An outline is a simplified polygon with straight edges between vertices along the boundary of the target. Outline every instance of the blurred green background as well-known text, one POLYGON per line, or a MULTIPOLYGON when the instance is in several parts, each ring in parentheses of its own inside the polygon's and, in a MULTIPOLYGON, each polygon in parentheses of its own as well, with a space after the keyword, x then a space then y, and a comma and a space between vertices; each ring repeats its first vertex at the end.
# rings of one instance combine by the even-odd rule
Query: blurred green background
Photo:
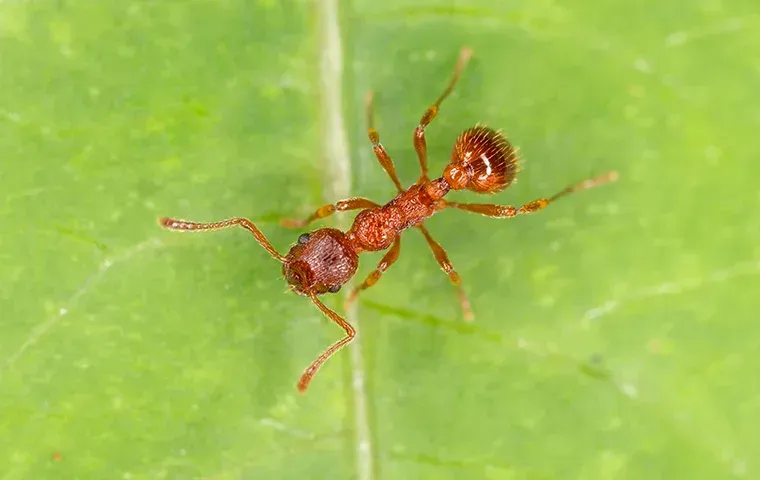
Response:
MULTIPOLYGON (((759 248, 760 8, 755 0, 676 2, 440 0, 322 2, 223 0, 216 1, 0 0, 0 479, 458 479, 691 479, 758 478, 760 470, 759 248), (395 193, 366 142, 361 98, 370 87, 377 90, 378 128, 404 182, 412 183, 419 173, 410 135, 421 114, 443 88, 462 44, 473 48, 474 56, 454 94, 428 130, 432 172, 443 168, 457 133, 479 121, 504 130, 521 150, 526 165, 516 186, 485 200, 514 205, 553 193, 568 184, 614 168, 622 174, 620 182, 570 197, 534 216, 499 221, 451 210, 427 222, 461 274, 476 315, 476 323, 464 325, 453 289, 416 231, 405 235, 400 259, 359 303, 360 350, 343 351, 329 362, 303 397, 293 387, 304 366, 342 333, 304 299, 288 293, 277 264, 242 230, 192 236, 160 231, 154 220, 162 214, 209 221, 238 215, 252 217, 281 252, 299 235, 276 224, 281 217, 306 214, 343 189, 384 203, 395 193), (329 139, 348 140, 351 184, 335 186, 343 160, 324 153, 329 139), (345 69, 338 79, 319 66, 341 57, 345 69), (327 112, 342 112, 345 132, 324 122, 327 112), (342 87, 342 105, 324 93, 342 87)), ((368 274, 381 254, 363 255, 358 280, 368 274)), ((480 203, 484 198, 463 192, 451 198, 480 203)), ((342 313, 339 296, 327 302, 342 313)))

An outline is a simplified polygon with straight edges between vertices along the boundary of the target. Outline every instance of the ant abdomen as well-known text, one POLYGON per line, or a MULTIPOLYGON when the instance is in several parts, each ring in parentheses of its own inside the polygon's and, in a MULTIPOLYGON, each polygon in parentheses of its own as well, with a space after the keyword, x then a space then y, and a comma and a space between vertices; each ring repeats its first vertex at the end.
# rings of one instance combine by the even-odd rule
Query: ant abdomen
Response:
POLYGON ((478 125, 462 132, 457 139, 452 151, 451 162, 444 170, 444 178, 452 189, 459 190, 466 189, 479 193, 495 193, 507 187, 514 180, 517 169, 517 155, 515 150, 502 134, 485 126, 478 125))

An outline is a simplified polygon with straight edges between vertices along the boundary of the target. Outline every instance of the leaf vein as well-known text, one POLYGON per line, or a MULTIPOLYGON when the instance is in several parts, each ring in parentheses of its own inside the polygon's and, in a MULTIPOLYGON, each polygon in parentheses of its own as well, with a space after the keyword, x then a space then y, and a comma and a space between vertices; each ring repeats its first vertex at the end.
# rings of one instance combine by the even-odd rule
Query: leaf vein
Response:
POLYGON ((6 360, 0 367, 0 381, 5 372, 15 364, 25 354, 27 350, 35 344, 55 326, 81 299, 87 293, 97 284, 114 265, 121 263, 147 250, 161 247, 165 245, 157 238, 150 238, 128 248, 118 255, 104 259, 94 273, 88 276, 69 298, 62 303, 58 311, 36 326, 30 333, 24 342, 6 360))

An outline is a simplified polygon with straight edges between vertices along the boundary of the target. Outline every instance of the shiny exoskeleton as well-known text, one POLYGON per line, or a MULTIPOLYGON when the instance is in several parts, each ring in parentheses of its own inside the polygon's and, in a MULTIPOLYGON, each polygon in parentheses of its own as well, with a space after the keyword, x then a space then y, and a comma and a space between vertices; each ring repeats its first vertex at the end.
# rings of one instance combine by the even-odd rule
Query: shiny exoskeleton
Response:
POLYGON ((517 171, 517 152, 502 134, 485 126, 479 125, 466 129, 455 141, 450 160, 441 177, 430 180, 428 176, 425 129, 436 116, 443 100, 450 94, 472 52, 465 47, 461 52, 450 82, 436 102, 426 110, 414 132, 413 141, 421 168, 421 175, 415 184, 405 189, 398 178, 393 162, 380 142, 379 133, 373 128, 372 93, 367 96, 368 136, 378 160, 398 190, 397 196, 383 206, 365 198, 354 197, 323 206, 304 220, 283 220, 283 226, 301 228, 315 220, 327 217, 338 211, 361 210, 348 230, 344 232, 334 228, 323 228, 301 235, 286 256, 278 253, 251 220, 239 217, 213 223, 202 223, 161 217, 159 223, 165 228, 178 231, 210 231, 238 225, 248 230, 270 255, 282 263, 282 271, 291 289, 301 295, 308 296, 323 313, 344 329, 346 335, 323 352, 303 373, 298 383, 298 391, 304 391, 319 368, 334 353, 352 340, 356 334, 354 328, 338 314, 323 304, 318 296, 327 293, 335 293, 354 276, 358 266, 358 255, 363 252, 389 250, 360 286, 355 287, 346 299, 346 306, 354 301, 359 292, 374 285, 388 268, 399 258, 401 233, 412 227, 418 228, 426 239, 436 260, 457 289, 465 321, 473 318, 469 302, 462 289, 460 276, 454 269, 444 249, 433 239, 423 222, 442 209, 455 208, 495 218, 507 218, 540 210, 562 196, 616 179, 618 174, 612 172, 569 186, 551 197, 538 199, 518 207, 492 204, 465 204, 445 201, 444 197, 452 190, 469 190, 477 193, 490 194, 503 190, 514 181, 517 171))

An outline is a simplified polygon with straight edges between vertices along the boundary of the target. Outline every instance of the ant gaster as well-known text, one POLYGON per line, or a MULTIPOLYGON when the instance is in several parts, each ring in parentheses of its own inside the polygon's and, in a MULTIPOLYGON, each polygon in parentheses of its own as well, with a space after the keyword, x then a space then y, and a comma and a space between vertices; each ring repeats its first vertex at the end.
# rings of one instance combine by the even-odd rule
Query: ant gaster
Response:
POLYGON ((177 231, 211 231, 238 225, 248 230, 269 254, 282 263, 282 271, 291 289, 299 295, 307 296, 328 317, 342 328, 346 335, 323 352, 303 373, 296 387, 303 393, 323 363, 355 337, 355 329, 343 318, 320 301, 319 295, 337 292, 357 271, 359 253, 389 250, 365 280, 351 292, 346 301, 346 307, 355 300, 358 293, 374 285, 399 256, 401 233, 412 226, 418 228, 426 239, 436 260, 457 290, 465 320, 471 320, 473 316, 468 299, 462 289, 460 276, 454 269, 444 249, 433 238, 424 225, 424 221, 443 209, 454 208, 495 218, 508 218, 541 210, 562 196, 617 179, 617 172, 611 172, 568 187, 548 198, 541 198, 517 207, 508 205, 455 203, 443 199, 450 190, 469 190, 483 194, 493 194, 506 188, 514 181, 517 171, 517 152, 502 134, 485 126, 477 125, 464 131, 455 141, 450 161, 440 178, 429 179, 428 174, 425 129, 437 115, 441 103, 452 91, 471 54, 471 49, 463 48, 448 86, 433 105, 426 110, 414 131, 413 142, 421 168, 421 177, 406 190, 399 180, 392 160, 380 142, 379 134, 373 127, 372 92, 366 98, 368 135, 377 159, 398 190, 396 197, 383 206, 365 198, 354 197, 323 206, 304 220, 283 220, 283 226, 296 228, 303 227, 315 220, 327 217, 338 211, 361 210, 348 230, 344 232, 334 228, 323 228, 300 235, 286 256, 279 254, 253 222, 245 218, 235 218, 213 223, 203 223, 167 218, 159 219, 160 226, 177 231))

